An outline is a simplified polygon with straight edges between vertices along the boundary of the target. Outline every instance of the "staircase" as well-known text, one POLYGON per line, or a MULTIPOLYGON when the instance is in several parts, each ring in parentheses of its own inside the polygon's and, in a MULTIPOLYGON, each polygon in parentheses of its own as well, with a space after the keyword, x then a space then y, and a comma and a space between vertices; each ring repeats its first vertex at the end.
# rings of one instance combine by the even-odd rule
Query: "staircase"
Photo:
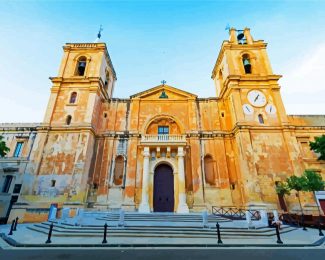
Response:
MULTIPOLYGON (((217 234, 216 227, 217 221, 220 225, 220 230, 223 238, 241 238, 246 239, 250 238, 254 239, 271 237, 276 235, 274 228, 264 227, 253 229, 238 226, 235 221, 212 215, 208 215, 208 220, 204 228, 201 214, 194 214, 152 213, 148 214, 132 213, 126 212, 124 216, 124 223, 121 225, 119 213, 93 213, 85 212, 83 218, 81 225, 75 226, 72 221, 62 222, 58 221, 54 221, 53 236, 62 237, 102 237, 105 223, 109 224, 107 233, 110 237, 159 238, 205 238, 216 239, 217 234)), ((28 227, 29 229, 44 234, 48 233, 51 222, 42 222, 44 223, 34 224, 28 227)), ((296 228, 285 226, 279 231, 282 233, 290 232, 296 228)))
MULTIPOLYGON (((165 226, 167 224, 176 224, 183 225, 181 224, 190 225, 191 223, 195 226, 202 226, 203 220, 202 214, 193 214, 195 213, 186 214, 162 213, 125 213, 124 218, 124 222, 135 225, 140 224, 147 226, 148 223, 154 223, 154 225, 161 225, 165 226)), ((95 219, 110 222, 118 222, 120 217, 119 213, 110 213, 106 215, 98 217, 95 219)), ((208 224, 215 224, 218 222, 231 222, 231 220, 218 216, 208 215, 208 224)))

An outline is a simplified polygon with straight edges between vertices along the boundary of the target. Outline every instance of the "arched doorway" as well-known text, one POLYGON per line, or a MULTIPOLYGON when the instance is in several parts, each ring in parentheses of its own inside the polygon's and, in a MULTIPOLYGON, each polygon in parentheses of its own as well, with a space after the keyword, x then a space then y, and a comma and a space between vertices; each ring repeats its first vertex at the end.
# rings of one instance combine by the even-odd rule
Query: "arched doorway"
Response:
POLYGON ((154 174, 154 183, 153 202, 153 206, 154 212, 174 212, 174 180, 173 171, 172 169, 169 165, 165 164, 161 164, 156 167, 154 174))

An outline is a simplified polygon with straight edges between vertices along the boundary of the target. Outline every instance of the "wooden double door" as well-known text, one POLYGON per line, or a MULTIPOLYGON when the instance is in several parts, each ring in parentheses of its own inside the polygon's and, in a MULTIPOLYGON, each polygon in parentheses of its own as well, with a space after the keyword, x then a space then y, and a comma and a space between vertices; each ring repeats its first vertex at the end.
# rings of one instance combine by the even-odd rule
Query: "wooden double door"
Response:
POLYGON ((165 164, 161 164, 156 167, 154 174, 154 181, 153 202, 153 206, 154 212, 174 212, 174 177, 172 168, 169 165, 165 164))

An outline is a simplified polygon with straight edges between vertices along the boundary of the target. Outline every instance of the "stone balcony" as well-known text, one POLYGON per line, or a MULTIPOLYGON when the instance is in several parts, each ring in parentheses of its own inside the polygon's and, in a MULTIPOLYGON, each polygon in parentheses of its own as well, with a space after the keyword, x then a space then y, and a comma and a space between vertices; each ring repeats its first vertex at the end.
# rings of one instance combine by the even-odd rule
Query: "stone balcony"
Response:
POLYGON ((186 135, 152 135, 148 134, 146 135, 142 135, 141 140, 141 144, 150 145, 172 145, 170 146, 177 145, 186 145, 186 135))

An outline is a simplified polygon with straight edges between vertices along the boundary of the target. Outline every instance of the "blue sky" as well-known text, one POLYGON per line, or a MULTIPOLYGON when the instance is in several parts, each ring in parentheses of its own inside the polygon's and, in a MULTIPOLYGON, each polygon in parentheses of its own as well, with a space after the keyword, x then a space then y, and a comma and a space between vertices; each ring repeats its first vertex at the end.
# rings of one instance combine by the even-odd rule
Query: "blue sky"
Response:
POLYGON ((128 97, 133 94, 158 85, 163 78, 168 84, 203 97, 215 96, 214 86, 210 76, 222 42, 229 37, 225 28, 227 24, 238 29, 249 27, 254 39, 264 39, 268 44, 268 52, 274 73, 284 75, 281 80, 282 94, 288 114, 325 114, 325 84, 322 77, 325 71, 325 1, 163 1, 6 1, 0 0, 0 48, 1 52, 0 73, 0 101, 1 107, 0 122, 41 122, 47 105, 51 84, 48 77, 56 76, 62 55, 62 46, 67 42, 94 42, 99 26, 103 24, 102 40, 106 42, 118 77, 114 97, 128 97))

